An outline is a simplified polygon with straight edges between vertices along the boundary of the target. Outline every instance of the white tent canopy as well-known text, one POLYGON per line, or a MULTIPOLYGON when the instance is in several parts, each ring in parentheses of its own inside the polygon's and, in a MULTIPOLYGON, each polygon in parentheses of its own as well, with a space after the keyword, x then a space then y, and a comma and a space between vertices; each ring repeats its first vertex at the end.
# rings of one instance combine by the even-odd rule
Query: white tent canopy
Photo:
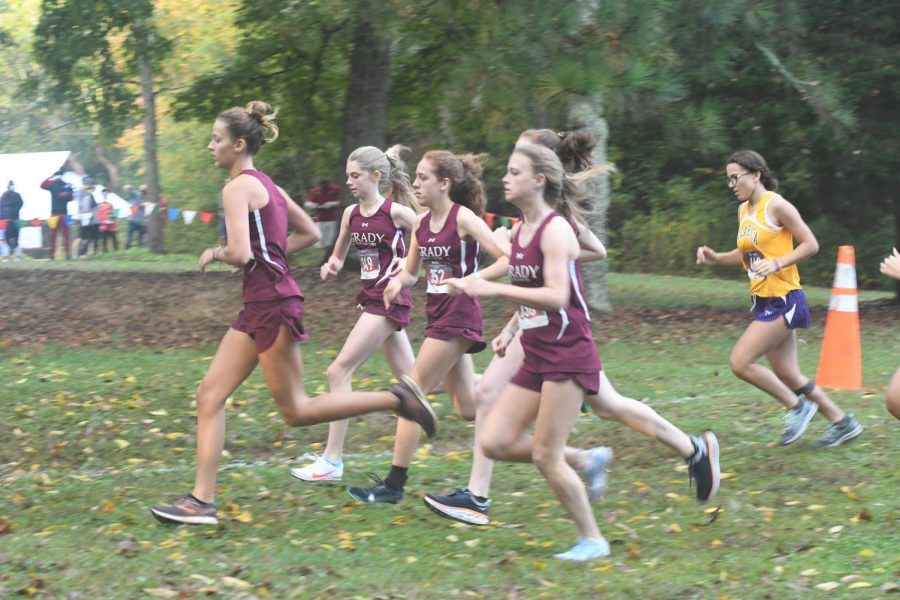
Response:
MULTIPOLYGON (((41 152, 8 154, 0 154, 0 191, 5 190, 8 182, 13 180, 17 192, 22 196, 23 202, 20 218, 27 221, 36 218, 46 221, 51 215, 51 197, 49 191, 40 188, 42 182, 58 170, 66 161, 71 153, 70 151, 41 152)), ((20 244, 25 248, 41 247, 40 228, 27 227, 22 229, 20 236, 20 244)), ((82 176, 72 171, 66 171, 62 178, 76 189, 82 188, 82 176)), ((129 207, 129 202, 111 191, 107 198, 116 210, 129 207)), ((73 217, 73 222, 77 222, 78 209, 77 200, 68 203, 67 212, 73 217)), ((95 198, 99 203, 102 199, 101 192, 104 186, 97 184, 94 193, 95 198)))

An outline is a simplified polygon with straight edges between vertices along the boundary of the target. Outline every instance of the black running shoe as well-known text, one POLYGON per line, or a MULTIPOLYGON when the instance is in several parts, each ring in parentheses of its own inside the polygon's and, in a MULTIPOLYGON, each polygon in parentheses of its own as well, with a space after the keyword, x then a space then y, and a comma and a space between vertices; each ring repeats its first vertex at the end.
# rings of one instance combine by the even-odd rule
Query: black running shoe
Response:
POLYGON ((401 375, 398 384, 389 389, 399 400, 399 405, 396 410, 397 415, 419 424, 429 437, 433 437, 437 429, 437 417, 418 384, 410 377, 406 375, 401 375))
POLYGON ((476 525, 485 525, 489 524, 488 512, 491 500, 478 501, 468 489, 458 489, 441 497, 433 494, 426 494, 423 500, 427 507, 438 515, 465 523, 476 525))
POLYGON ((391 487, 382 479, 373 473, 367 474, 375 483, 375 485, 367 488, 352 486, 347 488, 348 494, 356 500, 365 504, 374 504, 378 503, 397 504, 404 496, 403 491, 398 491, 391 487))
POLYGON ((697 449, 693 455, 686 460, 688 467, 690 480, 696 483, 696 494, 698 502, 707 502, 715 496, 718 490, 720 482, 719 451, 718 441, 714 433, 707 430, 702 436, 690 436, 697 449))
POLYGON ((190 494, 178 498, 170 505, 156 505, 151 508, 151 513, 158 521, 168 524, 217 524, 216 507, 214 503, 206 503, 199 500, 190 494))

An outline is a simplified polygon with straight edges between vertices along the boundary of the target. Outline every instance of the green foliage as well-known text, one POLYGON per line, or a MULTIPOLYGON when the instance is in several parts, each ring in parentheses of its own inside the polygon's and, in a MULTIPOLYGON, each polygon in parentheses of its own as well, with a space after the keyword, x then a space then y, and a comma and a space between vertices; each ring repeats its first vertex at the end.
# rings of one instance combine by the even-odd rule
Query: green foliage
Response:
POLYGON ((50 76, 46 83, 52 99, 67 104, 80 115, 84 115, 99 128, 100 137, 109 143, 117 138, 135 114, 135 100, 138 95, 137 87, 133 82, 137 72, 137 56, 142 55, 150 59, 158 59, 170 49, 170 42, 158 35, 153 23, 153 4, 148 0, 117 0, 113 2, 82 2, 75 0, 43 0, 40 20, 35 30, 34 56, 50 76))

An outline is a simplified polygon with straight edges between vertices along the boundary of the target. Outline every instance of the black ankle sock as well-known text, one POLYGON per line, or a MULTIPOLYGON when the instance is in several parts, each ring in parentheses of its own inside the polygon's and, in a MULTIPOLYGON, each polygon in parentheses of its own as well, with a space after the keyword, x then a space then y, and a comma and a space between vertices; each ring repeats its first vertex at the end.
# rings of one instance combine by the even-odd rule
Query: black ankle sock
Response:
POLYGON ((189 496, 199 503, 199 504, 204 506, 212 504, 212 503, 207 502, 203 501, 192 494, 189 494, 189 496))
POLYGON ((384 481, 390 487, 396 491, 403 491, 406 481, 407 481, 408 467, 401 467, 394 465, 392 465, 389 473, 384 481))

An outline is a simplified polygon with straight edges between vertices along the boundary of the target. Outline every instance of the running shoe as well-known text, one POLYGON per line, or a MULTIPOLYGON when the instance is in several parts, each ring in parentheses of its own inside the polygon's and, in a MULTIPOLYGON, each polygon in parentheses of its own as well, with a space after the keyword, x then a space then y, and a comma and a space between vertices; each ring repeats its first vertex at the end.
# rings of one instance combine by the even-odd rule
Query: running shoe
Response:
POLYGON ((323 456, 312 454, 308 454, 302 458, 313 461, 302 468, 294 468, 290 470, 291 475, 296 478, 306 481, 316 482, 321 481, 341 481, 343 473, 343 463, 341 462, 336 465, 323 456))
POLYGON ((586 465, 584 469, 580 474, 586 485, 588 494, 589 501, 593 503, 600 499, 605 493, 607 489, 607 473, 613 457, 613 452, 611 448, 602 446, 593 448, 589 451, 586 465))
POLYGON ((151 513, 158 521, 168 524, 202 524, 213 525, 217 524, 216 507, 214 503, 202 502, 191 494, 188 494, 177 498, 172 505, 156 505, 151 508, 151 513))
POLYGON ((604 539, 597 540, 585 538, 579 538, 573 548, 566 552, 554 555, 553 557, 561 560, 580 561, 588 561, 607 556, 611 554, 609 543, 604 539))
POLYGON ((397 504, 404 496, 403 491, 398 491, 391 487, 382 479, 373 473, 367 474, 376 484, 367 488, 352 486, 347 488, 348 494, 356 500, 365 504, 374 504, 378 503, 397 504))
POLYGON ((715 496, 718 490, 720 482, 719 447, 715 434, 711 431, 706 431, 702 436, 691 436, 692 441, 697 449, 693 455, 686 460, 688 466, 689 480, 696 483, 696 494, 698 502, 707 502, 715 496))
POLYGON ((818 409, 818 405, 814 402, 807 399, 804 395, 800 395, 796 406, 785 411, 782 417, 785 425, 783 434, 779 441, 779 445, 786 445, 791 443, 800 437, 806 430, 810 422, 818 409))
POLYGON ((399 416, 419 424, 429 437, 433 437, 437 429, 437 417, 418 384, 410 377, 406 375, 401 375, 398 384, 392 387, 389 391, 398 398, 399 402, 396 412, 399 416))
POLYGON ((847 414, 843 420, 831 424, 820 439, 814 442, 813 446, 817 448, 832 447, 838 446, 858 436, 863 432, 863 428, 860 423, 856 420, 852 414, 847 414))
POLYGON ((428 493, 423 499, 426 506, 438 515, 468 524, 479 525, 485 525, 489 524, 488 512, 491 500, 478 501, 468 489, 457 489, 447 495, 441 496, 428 493))

